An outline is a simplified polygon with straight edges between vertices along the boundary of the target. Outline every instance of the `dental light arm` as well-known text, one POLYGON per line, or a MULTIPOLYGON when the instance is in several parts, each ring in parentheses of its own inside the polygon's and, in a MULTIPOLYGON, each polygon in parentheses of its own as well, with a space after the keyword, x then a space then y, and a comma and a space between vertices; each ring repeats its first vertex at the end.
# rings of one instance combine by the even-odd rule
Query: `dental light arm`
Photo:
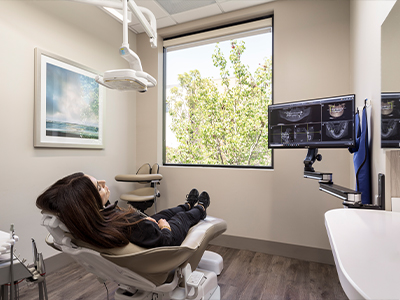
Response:
POLYGON ((129 48, 128 37, 128 7, 137 18, 150 38, 151 48, 157 48, 157 42, 156 19, 152 12, 146 8, 137 6, 134 0, 122 0, 122 3, 104 0, 69 0, 72 1, 119 9, 123 9, 123 43, 119 50, 120 55, 129 63, 130 69, 111 70, 104 72, 104 77, 96 76, 95 80, 100 84, 110 89, 125 90, 137 90, 140 92, 146 92, 148 87, 154 87, 158 82, 150 75, 143 71, 139 56, 129 48), (150 21, 146 19, 145 14, 147 17, 150 21))
POLYGON ((152 49, 157 47, 157 39, 156 24, 156 20, 154 15, 151 11, 146 8, 137 6, 135 2, 133 1, 128 1, 128 6, 132 12, 137 18, 143 27, 143 28, 148 36, 149 36, 152 49), (147 20, 144 15, 145 14, 150 20, 150 24, 147 20))
MULTIPOLYGON (((137 18, 143 27, 143 28, 150 39, 151 47, 156 49, 157 45, 157 35, 156 20, 154 14, 148 9, 144 7, 137 6, 134 0, 130 0, 128 3, 128 7, 137 18), (147 17, 150 21, 145 18, 147 17)), ((117 9, 123 10, 123 3, 119 2, 104 0, 71 0, 69 1, 95 5, 101 7, 105 7, 117 9)))

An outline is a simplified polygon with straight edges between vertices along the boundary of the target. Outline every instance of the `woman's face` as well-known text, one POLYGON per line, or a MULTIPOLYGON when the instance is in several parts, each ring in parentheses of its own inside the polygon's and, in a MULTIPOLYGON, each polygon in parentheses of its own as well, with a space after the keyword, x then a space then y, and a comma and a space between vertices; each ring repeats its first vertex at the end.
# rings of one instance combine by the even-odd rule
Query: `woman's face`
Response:
POLYGON ((99 192, 100 196, 101 197, 103 206, 104 206, 109 199, 110 195, 110 191, 108 187, 106 185, 106 181, 104 180, 98 180, 92 176, 86 174, 85 176, 86 176, 92 181, 96 188, 99 192))

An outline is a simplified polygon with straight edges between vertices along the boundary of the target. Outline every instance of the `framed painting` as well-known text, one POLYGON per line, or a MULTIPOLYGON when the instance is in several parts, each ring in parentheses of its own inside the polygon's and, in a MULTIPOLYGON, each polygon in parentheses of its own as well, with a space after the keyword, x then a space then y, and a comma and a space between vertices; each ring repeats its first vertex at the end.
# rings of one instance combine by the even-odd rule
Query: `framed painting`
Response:
POLYGON ((85 148, 104 149, 104 121, 105 99, 105 88, 95 81, 98 72, 79 64, 35 47, 35 104, 34 127, 34 147, 69 148, 85 148))

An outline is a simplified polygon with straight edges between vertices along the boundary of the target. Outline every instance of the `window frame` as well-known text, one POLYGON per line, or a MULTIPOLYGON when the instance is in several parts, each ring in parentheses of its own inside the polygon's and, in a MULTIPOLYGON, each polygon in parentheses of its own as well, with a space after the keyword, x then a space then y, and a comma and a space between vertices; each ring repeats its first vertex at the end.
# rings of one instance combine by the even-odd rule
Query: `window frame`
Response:
MULTIPOLYGON (((167 54, 167 48, 163 44, 163 85, 162 94, 163 108, 162 147, 162 161, 163 166, 193 167, 212 168, 224 168, 247 169, 265 169, 274 170, 274 149, 270 149, 271 151, 271 166, 260 166, 238 165, 222 165, 200 164, 188 164, 170 163, 166 163, 166 122, 167 104, 166 100, 167 91, 166 76, 167 54)), ((163 42, 177 39, 222 29, 244 24, 257 22, 258 21, 267 19, 271 19, 272 47, 272 78, 271 82, 272 86, 271 99, 271 104, 275 103, 274 102, 274 14, 268 14, 268 15, 239 22, 231 23, 226 24, 222 26, 213 27, 203 30, 196 31, 189 33, 178 35, 180 34, 164 39, 163 42)))

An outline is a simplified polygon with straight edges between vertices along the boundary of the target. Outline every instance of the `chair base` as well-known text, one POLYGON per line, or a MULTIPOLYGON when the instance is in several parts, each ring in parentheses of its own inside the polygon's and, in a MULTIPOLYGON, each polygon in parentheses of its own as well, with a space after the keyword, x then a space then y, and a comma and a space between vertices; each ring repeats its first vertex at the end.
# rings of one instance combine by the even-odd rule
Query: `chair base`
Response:
POLYGON ((223 260, 222 256, 214 252, 206 250, 203 255, 198 265, 198 269, 211 271, 215 273, 219 276, 223 269, 223 260))
POLYGON ((217 282, 217 277, 215 273, 210 271, 203 270, 200 272, 204 273, 206 279, 204 281, 199 287, 199 291, 197 297, 193 298, 194 290, 189 291, 189 294, 187 298, 185 298, 185 288, 178 287, 170 293, 156 292, 146 292, 137 290, 135 293, 130 293, 125 290, 121 288, 118 288, 114 295, 114 300, 150 300, 154 299, 163 300, 183 300, 187 299, 196 300, 221 300, 220 289, 217 282))
POLYGON ((196 271, 203 273, 205 280, 200 285, 197 297, 193 298, 194 291, 189 291, 189 295, 185 299, 185 288, 181 287, 177 287, 171 293, 153 292, 146 292, 137 290, 134 294, 129 292, 120 287, 116 292, 114 298, 116 300, 152 300, 154 295, 157 295, 156 299, 163 300, 182 300, 190 298, 192 300, 220 300, 221 297, 220 292, 220 288, 217 281, 217 277, 221 272, 223 268, 223 257, 214 252, 206 250, 203 255, 196 271))

